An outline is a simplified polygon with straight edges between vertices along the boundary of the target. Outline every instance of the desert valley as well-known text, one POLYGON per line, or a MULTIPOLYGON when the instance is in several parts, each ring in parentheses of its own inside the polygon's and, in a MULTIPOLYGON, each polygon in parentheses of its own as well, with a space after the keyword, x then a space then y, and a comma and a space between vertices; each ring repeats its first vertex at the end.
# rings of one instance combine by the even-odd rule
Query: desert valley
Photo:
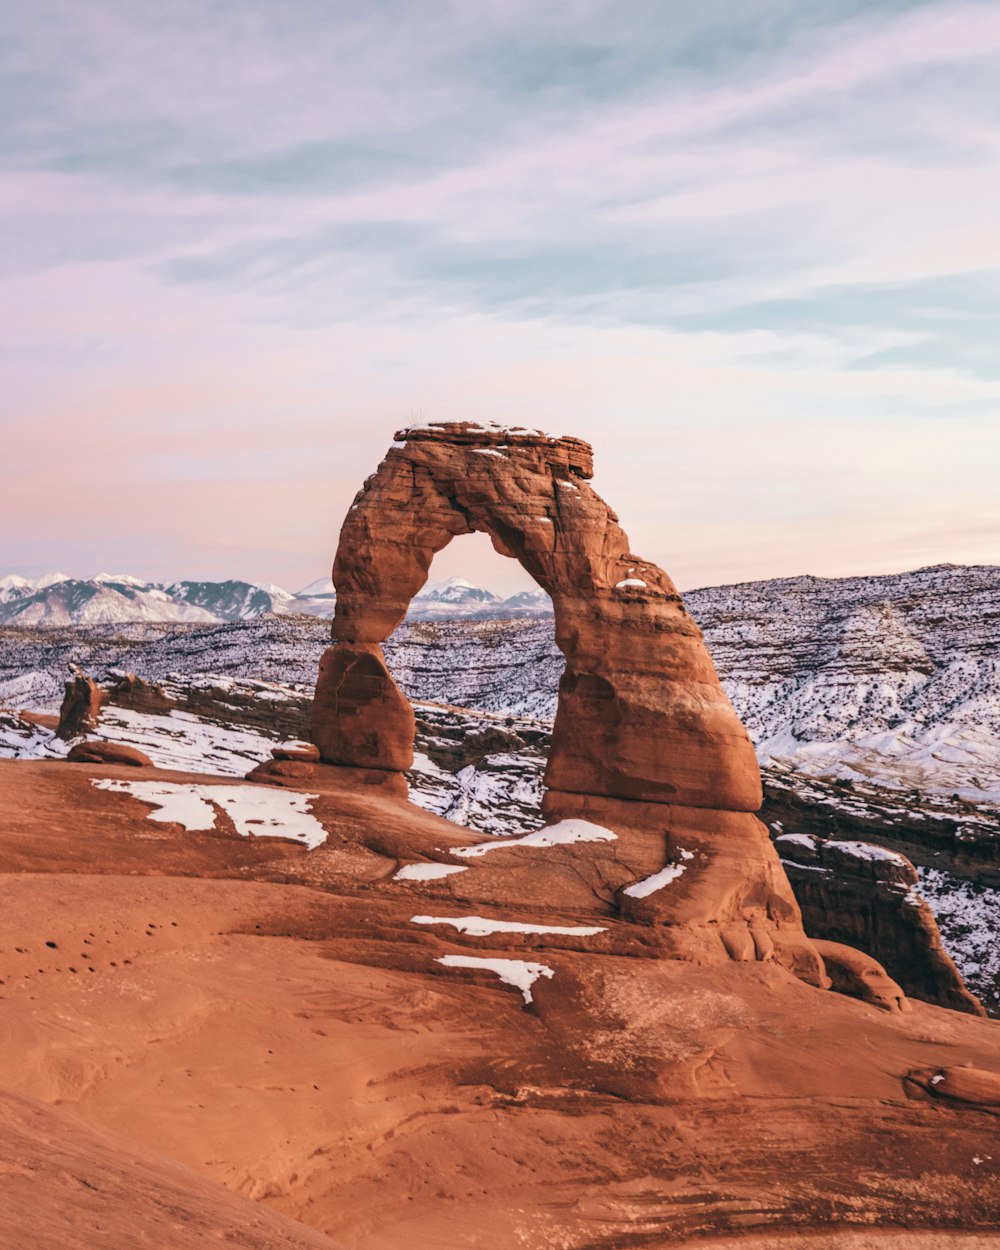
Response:
POLYGON ((150 1244, 160 1247, 539 1247, 976 1247, 997 1244, 1000 1216, 1000 567, 936 566, 894 576, 745 583, 678 594, 666 573, 632 553, 614 514, 592 489, 588 444, 528 429, 461 423, 404 428, 346 516, 333 574, 296 594, 247 583, 150 583, 132 575, 4 580, 0 589, 0 864, 5 916, 0 1244, 21 1250, 150 1244), (433 555, 472 530, 524 565, 540 590, 503 598, 459 578, 427 587, 433 555))

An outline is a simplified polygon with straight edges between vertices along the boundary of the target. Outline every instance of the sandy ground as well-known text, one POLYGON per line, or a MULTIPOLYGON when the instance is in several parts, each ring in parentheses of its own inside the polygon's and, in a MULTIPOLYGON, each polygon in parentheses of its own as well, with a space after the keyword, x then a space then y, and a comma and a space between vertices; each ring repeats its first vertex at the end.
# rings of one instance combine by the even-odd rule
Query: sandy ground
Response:
POLYGON ((751 1250, 807 1245, 850 1249, 990 1245, 1000 1225, 1000 1111, 934 1098, 904 1079, 910 1071, 967 1065, 1000 1074, 1000 1025, 918 1004, 903 1016, 803 984, 773 964, 697 965, 658 958, 648 928, 617 920, 600 886, 623 849, 607 844, 493 851, 445 880, 393 881, 402 862, 449 858, 471 835, 337 769, 310 791, 329 841, 313 852, 279 839, 239 837, 221 812, 214 830, 196 833, 150 820, 150 804, 93 787, 92 777, 205 783, 209 778, 45 762, 0 763, 0 1085, 1 1244, 5 1250, 106 1245, 300 1247, 341 1245, 356 1250, 490 1250, 732 1244, 751 1250), (602 927, 596 936, 460 933, 453 926, 412 924, 414 914, 527 919, 550 925, 602 927), (552 971, 531 986, 533 1002, 489 971, 439 965, 447 954, 540 962, 552 971))

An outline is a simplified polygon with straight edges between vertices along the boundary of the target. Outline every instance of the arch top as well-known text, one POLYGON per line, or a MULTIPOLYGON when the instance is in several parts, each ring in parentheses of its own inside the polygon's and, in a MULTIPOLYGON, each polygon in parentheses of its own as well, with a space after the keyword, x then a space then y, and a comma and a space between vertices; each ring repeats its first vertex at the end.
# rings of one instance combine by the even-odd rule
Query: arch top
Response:
POLYGON ((761 802, 759 771, 750 741, 720 685, 698 629, 665 571, 633 554, 616 515, 592 489, 593 451, 585 441, 516 425, 445 422, 412 425, 400 430, 375 473, 367 479, 344 520, 332 574, 337 593, 332 646, 324 656, 314 704, 313 737, 328 763, 406 770, 412 762, 412 712, 385 669, 380 645, 404 618, 411 600, 425 583, 433 556, 459 534, 487 532, 499 552, 516 558, 553 599, 556 642, 566 657, 546 781, 555 790, 742 811, 755 811, 761 802))
POLYGON ((591 445, 575 436, 553 435, 539 429, 491 422, 460 421, 416 423, 396 432, 392 449, 406 449, 409 443, 435 443, 458 447, 489 449, 498 451, 533 448, 542 453, 554 466, 562 466, 571 474, 587 479, 593 478, 593 453, 591 445))

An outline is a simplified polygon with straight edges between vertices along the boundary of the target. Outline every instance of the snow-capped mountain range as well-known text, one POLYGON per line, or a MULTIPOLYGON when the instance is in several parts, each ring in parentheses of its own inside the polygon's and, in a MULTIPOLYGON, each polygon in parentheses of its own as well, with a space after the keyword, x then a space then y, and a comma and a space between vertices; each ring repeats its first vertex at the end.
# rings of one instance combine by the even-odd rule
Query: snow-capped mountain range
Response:
MULTIPOLYGON (((58 627, 140 622, 206 624, 252 619, 268 613, 332 617, 335 600, 333 582, 322 578, 293 593, 273 584, 250 583, 243 580, 152 582, 130 574, 101 574, 81 580, 56 571, 33 580, 13 573, 0 578, 0 624, 41 627, 58 627)), ((551 603, 542 590, 523 592, 505 599, 458 576, 424 588, 412 603, 410 619, 473 618, 504 618, 551 612, 551 603)))

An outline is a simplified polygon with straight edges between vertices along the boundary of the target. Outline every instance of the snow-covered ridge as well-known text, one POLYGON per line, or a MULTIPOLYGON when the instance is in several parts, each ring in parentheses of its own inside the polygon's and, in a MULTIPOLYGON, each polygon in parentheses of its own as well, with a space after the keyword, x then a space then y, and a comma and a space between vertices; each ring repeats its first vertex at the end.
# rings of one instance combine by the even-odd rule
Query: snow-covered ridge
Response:
MULTIPOLYGON (((183 624, 201 624, 253 618, 267 613, 291 611, 289 605, 296 602, 295 596, 272 584, 263 585, 236 580, 157 583, 126 573, 99 573, 94 578, 80 579, 54 573, 32 581, 12 574, 0 579, 0 624, 49 628, 139 622, 167 622, 183 624)), ((306 602, 300 610, 310 610, 306 602)))
MULTIPOLYGON (((689 611, 701 627, 725 688, 751 735, 763 763, 805 774, 966 798, 981 804, 1000 800, 1000 568, 941 566, 906 574, 848 579, 794 578, 693 591, 684 596, 689 611)), ((311 688, 326 635, 324 622, 268 613, 246 621, 123 628, 107 632, 117 621, 75 633, 9 633, 0 652, 0 706, 51 709, 58 706, 67 661, 72 660, 100 678, 113 666, 158 679, 173 671, 246 675, 311 688)), ((397 631, 384 647, 391 670, 409 697, 494 714, 552 720, 564 660, 555 645, 551 620, 534 614, 527 619, 411 620, 397 631)), ((456 802, 491 803, 483 776, 469 777, 466 797, 441 792, 442 814, 456 802)), ((505 775, 530 798, 531 780, 519 781, 513 760, 505 775)))
MULTIPOLYGON (((197 624, 254 619, 265 614, 333 616, 336 596, 331 578, 319 578, 294 594, 273 583, 255 583, 238 579, 153 582, 129 573, 100 573, 91 578, 74 578, 57 572, 32 580, 13 573, 0 578, 0 623, 47 628, 146 621, 197 624)), ((541 589, 522 591, 506 599, 461 577, 425 587, 414 599, 409 613, 410 619, 479 618, 504 618, 551 613, 551 600, 541 589)))
POLYGON ((725 688, 754 741, 762 763, 789 761, 799 772, 874 781, 928 791, 944 789, 978 801, 1000 801, 1000 567, 941 565, 904 574, 836 579, 798 577, 687 592, 684 602, 702 629, 725 688))

